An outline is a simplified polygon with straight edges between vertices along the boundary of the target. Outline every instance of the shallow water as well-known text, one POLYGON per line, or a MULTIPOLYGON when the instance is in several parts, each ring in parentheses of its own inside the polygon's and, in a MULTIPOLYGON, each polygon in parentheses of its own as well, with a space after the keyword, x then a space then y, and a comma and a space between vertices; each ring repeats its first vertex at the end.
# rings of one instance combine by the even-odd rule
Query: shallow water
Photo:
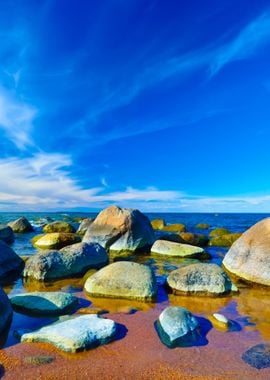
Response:
MULTIPOLYGON (((250 286, 238 282, 240 293, 222 297, 199 297, 168 294, 163 286, 167 276, 172 270, 196 261, 192 259, 167 258, 142 254, 123 258, 148 265, 152 268, 157 277, 159 288, 157 303, 147 303, 136 301, 88 297, 83 291, 84 279, 94 271, 90 271, 82 278, 67 279, 46 283, 19 279, 4 288, 9 296, 34 290, 47 291, 61 290, 75 294, 80 298, 80 308, 94 307, 109 311, 103 316, 111 318, 127 327, 126 335, 115 342, 88 352, 74 355, 61 353, 48 344, 19 344, 13 333, 18 329, 33 329, 52 322, 53 318, 40 318, 14 313, 14 317, 7 337, 2 337, 2 350, 0 350, 0 360, 4 365, 6 379, 15 377, 18 365, 22 368, 26 378, 34 379, 36 375, 36 367, 23 361, 27 355, 47 355, 53 353, 55 360, 51 363, 38 367, 41 378, 94 378, 128 378, 132 375, 142 379, 163 378, 182 379, 194 378, 233 379, 252 378, 270 379, 270 369, 257 370, 243 361, 241 357, 246 350, 257 344, 270 343, 270 289, 250 286), (169 349, 160 342, 154 326, 160 312, 169 305, 186 307, 200 319, 204 336, 203 344, 194 347, 169 349), (214 313, 221 313, 232 321, 230 330, 226 332, 212 326, 207 319, 214 313), (77 377, 76 368, 82 370, 82 375, 77 377)), ((163 217, 168 223, 181 222, 185 223, 190 231, 195 231, 195 225, 200 222, 208 222, 212 228, 219 226, 225 227, 232 231, 243 231, 265 216, 256 214, 229 214, 225 215, 201 214, 165 214, 151 217, 163 217)), ((35 233, 17 236, 14 248, 19 255, 32 255, 35 251, 30 243, 31 238, 42 230, 37 222, 35 233)), ((214 262, 220 265, 227 249, 210 247, 206 249, 212 255, 212 259, 205 262, 214 262)), ((78 214, 66 215, 53 214, 49 216, 56 221, 65 217, 73 218, 78 214)), ((1 214, 0 222, 14 219, 20 215, 1 214)), ((31 221, 38 217, 45 218, 44 214, 26 215, 31 221)), ((110 259, 112 263, 115 259, 112 255, 110 259)))

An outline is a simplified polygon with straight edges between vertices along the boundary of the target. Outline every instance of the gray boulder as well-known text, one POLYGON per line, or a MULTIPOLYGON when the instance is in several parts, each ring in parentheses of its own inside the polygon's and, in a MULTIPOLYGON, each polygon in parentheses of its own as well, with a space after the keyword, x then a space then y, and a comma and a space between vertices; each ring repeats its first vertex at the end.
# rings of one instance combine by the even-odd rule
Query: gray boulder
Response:
POLYGON ((90 218, 86 218, 82 220, 80 224, 78 229, 77 229, 76 233, 80 235, 84 235, 85 234, 87 230, 94 221, 94 219, 90 218))
POLYGON ((24 277, 30 277, 37 280, 47 280, 82 275, 92 268, 97 270, 107 264, 108 260, 108 255, 104 248, 97 244, 77 243, 63 248, 59 251, 45 251, 39 252, 28 259, 23 273, 24 277))
POLYGON ((99 345, 105 344, 111 341, 115 338, 117 327, 116 323, 109 319, 100 318, 96 315, 85 315, 44 327, 34 332, 21 334, 21 342, 41 342, 50 343, 64 351, 73 353, 95 347, 99 345))
POLYGON ((8 326, 11 321, 13 313, 12 307, 9 299, 4 291, 0 287, 0 334, 3 333, 8 326))
POLYGON ((196 337, 199 326, 199 322, 189 311, 184 308, 180 307, 174 307, 170 306, 165 309, 160 315, 158 321, 158 330, 161 338, 164 343, 171 346, 183 343, 187 343, 188 340, 196 337))
POLYGON ((220 295, 225 294, 230 292, 232 288, 232 284, 230 279, 227 275, 222 268, 215 264, 211 264, 195 263, 175 270, 170 273, 167 279, 168 284, 175 294, 180 293, 190 294, 194 293, 197 295, 220 295))
POLYGON ((32 292, 30 293, 18 294, 10 299, 12 305, 15 310, 21 312, 37 314, 42 315, 49 315, 54 316, 67 314, 73 312, 77 306, 79 302, 78 298, 70 294, 62 292, 32 292))
POLYGON ((25 233, 32 232, 33 230, 33 228, 29 221, 24 217, 22 217, 12 222, 8 223, 8 227, 9 226, 12 228, 13 232, 18 233, 25 233))
POLYGON ((13 231, 11 227, 3 224, 0 224, 0 240, 3 241, 8 244, 13 243, 14 239, 14 235, 13 231))
POLYGON ((135 251, 141 249, 147 249, 152 245, 155 239, 153 229, 148 218, 139 211, 137 210, 121 208, 117 206, 112 206, 102 210, 87 230, 83 240, 85 242, 94 242, 98 243, 107 249, 114 251, 135 251))
POLYGON ((154 274, 148 266, 136 263, 123 261, 119 261, 107 266, 88 278, 85 284, 85 291, 92 296, 100 297, 123 298, 129 298, 147 301, 151 301, 156 297, 157 291, 157 286, 154 274))
POLYGON ((12 248, 2 241, 0 241, 0 281, 5 281, 9 278, 8 277, 13 275, 14 274, 19 273, 22 271, 24 263, 22 259, 14 252, 12 248))

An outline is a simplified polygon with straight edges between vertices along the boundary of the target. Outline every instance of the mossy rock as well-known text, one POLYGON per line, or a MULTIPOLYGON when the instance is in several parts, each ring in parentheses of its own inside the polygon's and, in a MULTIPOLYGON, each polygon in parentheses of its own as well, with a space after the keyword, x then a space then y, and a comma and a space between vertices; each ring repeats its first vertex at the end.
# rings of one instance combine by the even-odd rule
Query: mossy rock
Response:
POLYGON ((182 239, 182 243, 202 247, 204 247, 208 245, 209 240, 207 236, 203 234, 196 234, 188 232, 183 232, 179 234, 180 239, 182 239))
POLYGON ((209 244, 210 246, 227 247, 231 247, 234 242, 243 234, 241 233, 230 233, 224 235, 215 237, 212 239, 211 240, 209 244))
POLYGON ((70 245, 77 243, 81 241, 81 238, 77 235, 73 233, 67 233, 62 232, 58 233, 49 233, 44 235, 39 239, 35 241, 34 246, 40 249, 59 249, 64 247, 70 245))
POLYGON ((155 230, 159 230, 163 229, 166 225, 166 223, 164 219, 155 219, 151 221, 152 228, 155 230))
POLYGON ((209 229, 210 227, 210 225, 206 223, 200 223, 196 225, 195 228, 200 229, 209 229))
POLYGON ((39 234, 35 236, 31 239, 31 240, 32 245, 35 247, 35 243, 42 237, 46 235, 42 234, 39 234))
POLYGON ((177 224, 173 224, 165 226, 161 229, 164 231, 173 232, 179 232, 177 233, 184 232, 186 231, 186 228, 184 224, 179 223, 177 224))
POLYGON ((223 235, 230 234, 230 230, 229 232, 226 228, 222 228, 221 226, 221 228, 217 228, 213 230, 209 233, 209 237, 213 238, 214 237, 222 236, 223 235))
POLYGON ((55 221, 44 226, 43 228, 43 232, 46 233, 61 232, 70 233, 74 233, 75 231, 74 227, 70 224, 64 221, 55 221))

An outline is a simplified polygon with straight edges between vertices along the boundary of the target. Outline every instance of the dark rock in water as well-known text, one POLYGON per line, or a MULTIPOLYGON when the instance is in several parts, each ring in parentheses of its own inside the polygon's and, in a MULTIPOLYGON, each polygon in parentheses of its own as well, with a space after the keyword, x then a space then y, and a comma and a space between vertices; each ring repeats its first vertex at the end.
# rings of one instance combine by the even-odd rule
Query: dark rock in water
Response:
POLYGON ((8 326, 11 321, 13 313, 12 307, 9 299, 4 291, 0 287, 0 334, 2 334, 8 326))
POLYGON ((51 363, 56 359, 52 356, 47 356, 41 355, 39 356, 28 356, 23 359, 23 360, 26 364, 30 364, 34 366, 38 366, 51 363))
POLYGON ((75 231, 74 227, 70 224, 64 221, 55 221, 53 222, 48 224, 43 227, 43 231, 44 233, 63 232, 70 233, 74 233, 75 231))
POLYGON ((3 224, 0 224, 0 240, 4 241, 4 242, 9 244, 13 242, 14 240, 14 235, 13 231, 11 227, 3 224))
POLYGON ((198 336, 199 323, 197 319, 190 312, 184 308, 180 307, 171 307, 166 308, 160 315, 158 321, 156 325, 160 338, 164 344, 172 348, 174 347, 183 345, 184 346, 195 340, 198 336))
POLYGON ((24 277, 29 277, 38 280, 47 280, 82 275, 86 273, 90 269, 99 269, 108 263, 108 255, 104 248, 97 244, 78 243, 63 248, 59 251, 50 251, 50 250, 39 252, 28 259, 23 273, 24 277))
POLYGON ((242 360, 251 366, 254 367, 258 369, 269 368, 270 366, 270 345, 264 344, 259 344, 252 347, 248 350, 242 355, 242 360))
POLYGON ((24 217, 22 217, 12 222, 8 223, 8 227, 9 225, 15 233, 25 233, 32 232, 33 230, 33 228, 29 221, 24 217))
POLYGON ((148 218, 138 210, 132 209, 121 208, 117 206, 112 206, 102 210, 87 230, 86 234, 84 236, 83 242, 99 243, 103 247, 112 251, 133 251, 150 248, 155 239, 153 230, 148 218))
POLYGON ((8 278, 14 274, 19 274, 22 270, 24 265, 24 261, 14 252, 12 248, 7 245, 7 244, 0 240, 0 280, 1 282, 5 282, 8 278))

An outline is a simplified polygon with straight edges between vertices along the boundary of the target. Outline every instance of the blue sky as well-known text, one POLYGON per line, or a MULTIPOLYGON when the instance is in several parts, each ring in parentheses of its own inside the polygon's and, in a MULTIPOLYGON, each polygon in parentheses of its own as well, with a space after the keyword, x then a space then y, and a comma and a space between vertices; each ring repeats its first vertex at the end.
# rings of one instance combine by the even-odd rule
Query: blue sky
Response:
POLYGON ((269 142, 270 138, 270 7, 269 1, 225 0, 220 1, 144 0, 2 0, 0 6, 0 211, 33 210, 97 210, 113 203, 146 211, 205 212, 270 212, 269 142))

